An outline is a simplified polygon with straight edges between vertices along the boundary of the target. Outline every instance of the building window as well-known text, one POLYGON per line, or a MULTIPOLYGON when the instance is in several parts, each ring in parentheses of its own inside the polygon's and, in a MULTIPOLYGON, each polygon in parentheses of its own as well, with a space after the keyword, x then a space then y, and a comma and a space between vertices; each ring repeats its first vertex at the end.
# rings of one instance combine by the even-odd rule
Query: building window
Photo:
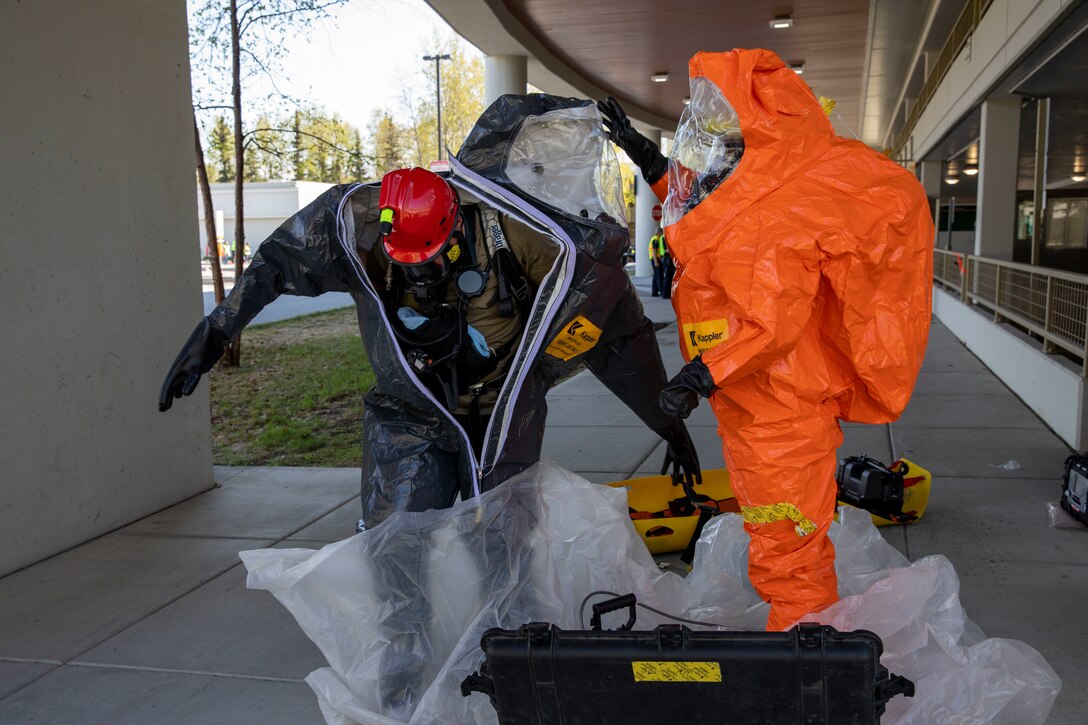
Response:
POLYGON ((1034 217, 1034 201, 1022 201, 1018 204, 1017 225, 1017 230, 1016 239, 1021 240, 1030 241, 1033 235, 1034 217))
POLYGON ((1057 249, 1083 249, 1088 248, 1088 199, 1057 199, 1052 201, 1047 210, 1046 244, 1048 248, 1057 249))

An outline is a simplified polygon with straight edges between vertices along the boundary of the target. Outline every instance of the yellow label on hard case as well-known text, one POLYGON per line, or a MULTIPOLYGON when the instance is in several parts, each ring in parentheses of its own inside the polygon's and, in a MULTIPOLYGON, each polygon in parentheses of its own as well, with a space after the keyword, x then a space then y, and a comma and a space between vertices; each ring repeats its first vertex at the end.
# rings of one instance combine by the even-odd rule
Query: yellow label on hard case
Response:
POLYGON ((684 343, 687 348, 689 359, 706 352, 727 339, 729 335, 728 320, 724 319, 713 320, 684 324, 682 329, 684 343))
POLYGON ((685 682, 718 683, 722 681, 720 666, 718 662, 696 661, 632 661, 632 666, 635 682, 685 682))
POLYGON ((580 315, 565 326, 561 332, 555 337, 546 349, 546 353, 563 360, 567 361, 587 351, 596 345, 600 338, 602 331, 585 317, 580 315))

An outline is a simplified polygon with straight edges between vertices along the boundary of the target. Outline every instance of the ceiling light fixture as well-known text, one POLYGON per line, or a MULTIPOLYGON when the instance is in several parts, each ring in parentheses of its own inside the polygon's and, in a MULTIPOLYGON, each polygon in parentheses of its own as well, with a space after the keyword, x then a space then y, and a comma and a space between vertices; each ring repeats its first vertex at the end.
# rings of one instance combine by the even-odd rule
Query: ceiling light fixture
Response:
POLYGON ((964 168, 963 173, 968 176, 974 176, 978 174, 979 170, 977 166, 968 166, 964 168))
POLYGON ((788 16, 777 16, 769 22, 769 26, 773 29, 786 29, 793 26, 793 19, 788 16))
POLYGON ((955 175, 950 175, 945 178, 945 183, 952 185, 959 183, 959 178, 955 175))
POLYGON ((1076 173, 1070 178, 1075 182, 1083 182, 1088 180, 1088 176, 1082 173, 1076 173))
POLYGON ((663 72, 661 73, 656 73, 651 76, 651 80, 656 83, 662 83, 667 82, 669 77, 667 72, 663 72))
POLYGON ((690 97, 685 97, 683 100, 684 105, 690 105, 691 101, 690 97))
POLYGON ((793 62, 789 64, 788 68, 797 74, 801 76, 804 72, 804 61, 800 61, 798 62, 793 62))

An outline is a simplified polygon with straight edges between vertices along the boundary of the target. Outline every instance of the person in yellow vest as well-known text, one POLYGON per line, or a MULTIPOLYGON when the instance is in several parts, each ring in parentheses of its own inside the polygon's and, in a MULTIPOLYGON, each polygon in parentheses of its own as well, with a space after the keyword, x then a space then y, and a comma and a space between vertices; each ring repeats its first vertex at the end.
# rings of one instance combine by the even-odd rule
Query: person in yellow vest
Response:
POLYGON ((652 296, 655 297, 661 296, 667 299, 668 295, 664 289, 664 237, 662 229, 659 226, 656 232, 651 238, 648 246, 652 269, 652 296))
POLYGON ((660 247, 661 255, 659 259, 662 269, 661 297, 667 300, 671 298, 671 294, 673 279, 676 269, 670 250, 667 239, 662 231, 660 235, 660 247))

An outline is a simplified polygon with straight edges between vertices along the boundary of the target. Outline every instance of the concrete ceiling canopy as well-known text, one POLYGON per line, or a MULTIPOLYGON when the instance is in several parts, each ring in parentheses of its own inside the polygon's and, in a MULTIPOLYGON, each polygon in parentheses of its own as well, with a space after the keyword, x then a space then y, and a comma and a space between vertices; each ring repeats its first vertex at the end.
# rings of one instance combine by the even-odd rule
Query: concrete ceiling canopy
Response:
POLYGON ((430 5, 459 33, 488 55, 527 55, 529 82, 551 93, 597 98, 616 95, 638 127, 659 129, 671 135, 688 95, 687 61, 698 51, 726 51, 738 47, 761 47, 770 49, 792 64, 803 64, 804 79, 818 95, 834 98, 838 104, 832 118, 838 133, 879 146, 899 102, 910 59, 918 54, 917 39, 925 19, 926 3, 905 3, 894 0, 796 0, 786 3, 769 0, 678 0, 672 3, 623 0, 602 0, 590 4, 580 0, 427 0, 430 5), (667 74, 667 81, 654 82, 653 76, 667 74), (771 22, 785 17, 792 21, 787 24, 771 22))

